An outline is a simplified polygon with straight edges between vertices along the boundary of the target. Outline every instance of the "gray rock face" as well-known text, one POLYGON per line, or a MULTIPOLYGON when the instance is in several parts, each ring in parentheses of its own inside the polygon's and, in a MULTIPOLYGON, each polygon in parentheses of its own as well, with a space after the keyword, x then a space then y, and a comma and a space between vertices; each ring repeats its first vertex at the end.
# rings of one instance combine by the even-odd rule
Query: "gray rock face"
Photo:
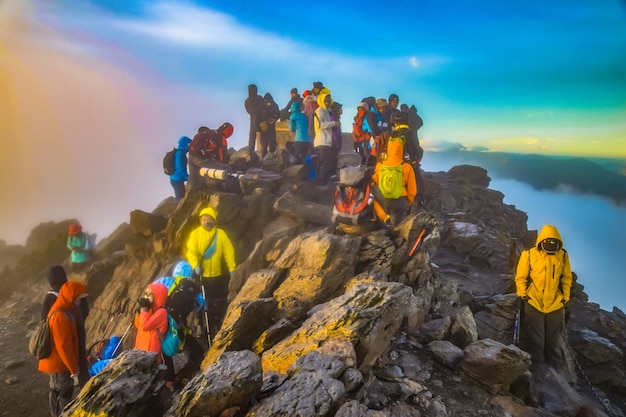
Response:
POLYGON ((187 384, 175 399, 171 407, 164 416, 172 417, 188 417, 217 416, 224 410, 235 407, 247 408, 251 398, 260 392, 263 381, 260 357, 249 351, 241 351, 237 352, 226 352, 215 362, 203 372, 197 375, 187 384))
POLYGON ((63 417, 85 414, 127 417, 142 415, 160 414, 162 411, 160 401, 157 395, 158 391, 164 383, 159 374, 159 369, 157 365, 157 353, 135 350, 131 350, 123 353, 88 382, 79 393, 76 399, 68 405, 62 414, 63 417))
MULTIPOLYGON (((107 334, 122 335, 128 329, 123 348, 132 349, 135 332, 131 322, 138 298, 146 284, 169 273, 184 251, 186 237, 198 224, 197 212, 208 204, 218 209, 218 225, 228 233, 236 248, 238 267, 229 284, 230 305, 222 328, 204 359, 203 370, 194 376, 178 374, 186 388, 161 410, 154 394, 162 389, 163 379, 154 355, 130 350, 84 387, 71 409, 77 412, 161 416, 166 410, 167 416, 344 416, 391 417, 436 416, 475 417, 577 415, 588 406, 569 384, 577 381, 553 370, 529 367, 529 355, 511 344, 518 298, 511 293, 512 273, 517 257, 533 233, 527 230, 525 214, 506 204, 501 193, 486 188, 490 179, 482 168, 462 166, 445 173, 425 173, 426 207, 391 230, 378 230, 356 234, 338 234, 329 219, 334 187, 300 182, 301 168, 281 171, 282 155, 275 155, 261 168, 248 171, 240 183, 244 195, 208 188, 189 193, 176 208, 167 201, 152 213, 138 212, 110 243, 118 255, 107 257, 76 278, 87 283, 93 307, 86 323, 89 341, 107 334), (414 254, 409 254, 422 228, 428 232, 414 254)), ((622 312, 607 313, 588 302, 581 285, 574 285, 567 326, 573 356, 577 357, 587 376, 620 406, 626 406, 625 358, 626 318, 622 312)), ((15 294, 3 313, 40 299, 30 293, 29 298, 15 294)))

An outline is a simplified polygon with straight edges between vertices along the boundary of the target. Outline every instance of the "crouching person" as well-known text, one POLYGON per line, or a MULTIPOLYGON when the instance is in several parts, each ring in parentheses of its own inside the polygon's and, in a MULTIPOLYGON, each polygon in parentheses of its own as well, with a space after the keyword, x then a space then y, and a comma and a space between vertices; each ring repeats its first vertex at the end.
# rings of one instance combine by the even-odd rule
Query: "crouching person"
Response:
POLYGON ((80 370, 79 357, 79 345, 75 312, 75 305, 78 300, 87 296, 87 288, 79 282, 69 281, 61 286, 57 299, 51 307, 48 315, 50 332, 52 340, 52 351, 48 357, 39 360, 38 370, 49 374, 49 399, 50 413, 52 417, 60 416, 66 405, 71 401, 74 389, 79 383, 78 375, 80 370))

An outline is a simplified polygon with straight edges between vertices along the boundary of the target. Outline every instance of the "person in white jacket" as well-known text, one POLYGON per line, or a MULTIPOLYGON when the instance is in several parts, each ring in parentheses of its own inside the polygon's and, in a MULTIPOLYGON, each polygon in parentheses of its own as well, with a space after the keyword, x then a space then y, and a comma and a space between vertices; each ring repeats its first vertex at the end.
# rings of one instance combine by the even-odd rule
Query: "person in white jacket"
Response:
POLYGON ((332 165, 336 163, 333 156, 332 143, 332 129, 339 126, 339 122, 331 118, 331 109, 333 102, 329 89, 322 89, 317 97, 317 101, 319 106, 315 112, 314 119, 315 132, 314 143, 314 152, 318 159, 316 166, 316 179, 319 184, 326 184, 329 178, 335 170, 332 165))

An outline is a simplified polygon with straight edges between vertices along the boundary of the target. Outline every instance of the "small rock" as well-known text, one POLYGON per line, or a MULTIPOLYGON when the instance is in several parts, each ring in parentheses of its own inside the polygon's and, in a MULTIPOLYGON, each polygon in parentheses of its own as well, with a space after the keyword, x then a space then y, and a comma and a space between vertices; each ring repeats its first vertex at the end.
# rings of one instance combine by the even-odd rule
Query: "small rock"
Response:
POLYGON ((14 360, 10 361, 5 364, 5 369, 10 370, 10 369, 14 369, 25 365, 25 360, 21 359, 17 359, 19 360, 14 360))
POLYGON ((18 382, 18 378, 14 376, 10 376, 5 379, 5 384, 8 385, 12 385, 18 382))

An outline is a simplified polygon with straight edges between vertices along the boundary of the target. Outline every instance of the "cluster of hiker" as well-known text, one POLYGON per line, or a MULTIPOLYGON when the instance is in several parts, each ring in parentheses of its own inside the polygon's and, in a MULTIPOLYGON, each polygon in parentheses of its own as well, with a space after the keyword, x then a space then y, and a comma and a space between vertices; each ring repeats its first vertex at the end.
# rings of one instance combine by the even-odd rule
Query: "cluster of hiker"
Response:
MULTIPOLYGON (((138 300, 133 319, 121 337, 109 337, 106 327, 103 337, 87 348, 84 322, 89 312, 86 287, 79 282, 69 281, 62 266, 56 265, 48 269, 47 278, 51 287, 42 304, 41 318, 50 340, 43 350, 44 337, 32 337, 30 350, 39 360, 39 370, 50 375, 50 411, 52 416, 58 416, 71 399, 76 385, 82 385, 121 353, 122 342, 132 325, 137 329, 134 348, 157 353, 159 363, 164 365, 166 385, 173 393, 180 389, 172 357, 183 350, 189 352, 190 369, 199 369, 205 353, 222 324, 226 310, 229 281, 237 266, 234 247, 225 231, 217 227, 218 214, 213 207, 205 207, 199 213, 199 226, 192 231, 186 243, 184 259, 176 263, 170 276, 158 278, 147 286, 138 300)), ((398 106, 399 98, 393 93, 388 99, 367 97, 358 104, 352 131, 354 150, 360 157, 360 165, 337 169, 338 152, 341 148, 341 104, 336 103, 321 82, 316 83, 300 97, 296 88, 291 90, 291 102, 281 111, 269 93, 259 97, 256 85, 249 85, 245 106, 250 116, 248 163, 258 162, 255 143, 260 142, 262 158, 276 151, 276 120, 289 120, 290 130, 295 132, 295 141, 288 146, 313 167, 312 179, 318 184, 337 182, 333 212, 334 220, 346 230, 359 225, 395 226, 409 214, 422 208, 420 164, 423 153, 416 133, 423 123, 414 107, 398 106)), ((523 302, 525 348, 536 362, 547 362, 557 367, 563 366, 563 358, 559 350, 559 338, 563 329, 565 303, 569 302, 572 277, 568 256, 557 228, 547 224, 538 235, 536 246, 521 254, 515 278, 517 294, 523 302)), ((164 157, 164 170, 169 176, 178 201, 185 196, 187 180, 191 191, 200 187, 209 170, 221 187, 231 179, 238 188, 236 176, 222 174, 231 172, 227 141, 234 129, 230 123, 223 123, 217 130, 201 126, 193 139, 182 136, 177 146, 164 157)), ((93 249, 93 241, 80 224, 72 224, 68 231, 67 247, 71 250, 72 272, 83 272, 93 249)))
MULTIPOLYGON (((414 105, 400 104, 398 95, 392 94, 387 98, 366 97, 358 104, 352 125, 353 148, 360 158, 360 166, 338 169, 338 155, 343 146, 341 118, 344 106, 332 99, 330 89, 317 80, 311 90, 305 90, 301 98, 296 87, 291 90, 289 103, 281 110, 270 93, 260 96, 256 85, 250 84, 244 106, 250 117, 247 157, 248 167, 260 162, 256 147, 260 143, 260 158, 266 158, 277 150, 276 121, 289 120, 289 128, 294 134, 294 140, 287 143, 285 149, 297 163, 310 165, 310 179, 321 186, 336 181, 335 218, 340 225, 357 225, 378 222, 384 225, 395 226, 407 215, 418 210, 423 203, 423 183, 419 166, 424 152, 420 146, 417 131, 424 124, 414 105)), ((201 126, 192 140, 185 135, 179 139, 178 146, 167 153, 163 161, 164 171, 170 178, 177 202, 185 196, 185 181, 189 181, 187 189, 194 190, 202 186, 204 177, 213 178, 222 189, 238 191, 237 178, 229 174, 233 171, 228 151, 228 139, 233 133, 234 127, 226 121, 217 130, 201 126)))
POLYGON ((57 264, 48 269, 47 278, 51 288, 45 296, 42 304, 40 325, 30 338, 29 350, 39 361, 38 370, 49 374, 50 380, 49 402, 51 416, 58 416, 71 400, 76 386, 82 385, 122 352, 122 343, 133 324, 136 329, 134 348, 158 353, 158 361, 165 366, 166 385, 173 393, 182 387, 176 378, 172 357, 184 350, 189 352, 189 368, 197 370, 214 337, 220 328, 226 311, 229 280, 236 267, 235 250, 227 234, 216 225, 217 213, 211 206, 200 210, 199 218, 200 226, 193 230, 186 243, 185 259, 176 263, 170 276, 159 278, 147 286, 137 301, 137 308, 133 319, 121 337, 107 335, 108 328, 116 317, 112 317, 102 337, 87 348, 84 322, 89 313, 87 287, 76 281, 68 280, 63 266, 57 264))

